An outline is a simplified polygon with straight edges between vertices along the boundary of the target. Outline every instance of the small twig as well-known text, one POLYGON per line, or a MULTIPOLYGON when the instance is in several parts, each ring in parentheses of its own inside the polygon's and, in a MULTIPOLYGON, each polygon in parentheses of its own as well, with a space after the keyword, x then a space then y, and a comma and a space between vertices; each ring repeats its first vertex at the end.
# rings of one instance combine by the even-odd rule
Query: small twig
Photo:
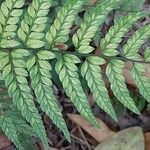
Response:
POLYGON ((57 145, 59 147, 65 140, 66 139, 62 139, 57 145))
POLYGON ((87 140, 86 139, 86 138, 81 128, 78 126, 79 131, 85 142, 87 144, 88 150, 92 150, 87 140))
POLYGON ((81 139, 77 137, 72 134, 71 135, 71 136, 73 139, 74 140, 80 144, 82 144, 86 145, 85 141, 84 141, 81 139))
POLYGON ((82 150, 86 150, 84 146, 82 145, 81 144, 82 150))
POLYGON ((60 148, 60 150, 69 150, 70 148, 70 146, 68 146, 64 148, 60 148))

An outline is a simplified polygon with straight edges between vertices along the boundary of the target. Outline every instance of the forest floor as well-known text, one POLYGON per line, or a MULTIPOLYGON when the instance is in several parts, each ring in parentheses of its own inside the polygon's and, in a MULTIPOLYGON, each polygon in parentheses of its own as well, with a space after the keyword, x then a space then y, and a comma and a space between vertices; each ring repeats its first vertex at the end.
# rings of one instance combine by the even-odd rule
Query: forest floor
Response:
MULTIPOLYGON (((85 119, 80 116, 74 106, 70 102, 66 96, 64 92, 56 87, 54 87, 57 98, 62 107, 62 110, 70 132, 71 134, 72 142, 68 143, 61 132, 55 127, 50 119, 43 113, 41 114, 45 125, 49 140, 49 144, 54 148, 51 150, 93 150, 102 142, 107 139, 112 137, 119 132, 125 129, 130 129, 131 127, 138 126, 142 129, 144 135, 145 141, 145 149, 150 150, 150 105, 139 95, 137 90, 132 81, 128 78, 128 74, 126 71, 129 71, 129 68, 126 68, 125 72, 126 77, 128 82, 128 86, 133 96, 135 101, 138 105, 141 110, 141 114, 142 115, 138 116, 132 113, 123 107, 120 103, 116 103, 115 98, 110 91, 110 95, 117 113, 118 117, 118 122, 113 121, 107 114, 100 110, 98 106, 94 104, 91 95, 88 95, 90 104, 95 115, 100 123, 101 127, 99 130, 91 126, 85 119)), ((0 150, 15 150, 14 146, 10 142, 4 135, 0 134, 0 150)), ((148 17, 137 23, 137 27, 141 26, 141 25, 150 23, 150 18, 148 17)), ((34 144, 36 144, 39 150, 44 150, 42 145, 38 139, 34 139, 34 144)), ((150 6, 145 4, 144 8, 150 11, 150 6)), ((147 74, 150 78, 150 71, 148 71, 147 74)), ((130 142, 125 144, 134 144, 130 142)), ((150 45, 150 42, 146 44, 150 45)), ((129 130, 128 133, 132 130, 129 130)), ((142 49, 141 52, 142 54, 142 49)), ((127 149, 122 149, 125 150, 127 149)))

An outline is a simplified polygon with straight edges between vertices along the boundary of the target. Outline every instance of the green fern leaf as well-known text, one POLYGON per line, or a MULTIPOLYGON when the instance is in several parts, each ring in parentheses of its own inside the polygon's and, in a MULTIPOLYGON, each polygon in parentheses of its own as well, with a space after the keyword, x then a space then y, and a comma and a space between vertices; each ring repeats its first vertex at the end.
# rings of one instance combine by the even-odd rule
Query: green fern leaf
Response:
POLYGON ((77 56, 69 54, 67 54, 63 56, 63 58, 58 61, 55 68, 57 73, 58 73, 60 80, 62 83, 64 89, 66 93, 70 99, 76 107, 79 112, 94 125, 97 126, 99 126, 91 110, 88 102, 87 101, 86 95, 84 93, 79 79, 78 70, 77 66, 75 64, 80 62, 79 58, 77 56))
MULTIPOLYGON (((15 66, 14 60, 15 61, 16 59, 12 58, 14 57, 9 56, 9 63, 7 64, 6 65, 3 70, 3 79, 5 80, 5 84, 8 89, 9 96, 10 95, 13 99, 13 101, 15 105, 21 111, 22 115, 31 125, 39 137, 41 137, 41 138, 47 149, 48 149, 49 146, 48 146, 46 133, 42 122, 41 117, 38 112, 35 106, 32 94, 31 95, 31 90, 29 86, 26 78, 28 75, 27 70, 26 72, 25 67, 24 65, 19 67, 15 66)), ((15 49, 14 52, 12 53, 15 53, 15 49)), ((20 59, 22 59, 21 57, 20 59)))
POLYGON ((145 76, 146 68, 143 64, 135 63, 135 65, 134 63, 131 71, 131 75, 134 81, 139 89, 140 94, 149 102, 150 102, 150 79, 145 76))
POLYGON ((8 64, 9 60, 9 58, 8 53, 4 52, 0 52, 0 62, 1 66, 0 64, 0 70, 4 70, 2 69, 8 64))
POLYGON ((0 119, 0 125, 3 131, 6 135, 15 145, 19 150, 24 150, 24 149, 20 143, 16 128, 15 127, 15 126, 12 121, 11 118, 5 116, 1 116, 0 119))
POLYGON ((51 67, 48 61, 46 60, 52 59, 56 56, 52 53, 48 51, 39 51, 36 56, 29 59, 27 63, 27 67, 30 73, 30 75, 32 82, 32 86, 35 92, 35 94, 40 105, 42 109, 52 120, 55 124, 64 134, 68 141, 71 141, 70 136, 70 134, 68 130, 65 122, 61 113, 60 109, 57 104, 56 99, 53 93, 51 77, 51 72, 50 74, 51 67))
POLYGON ((121 6, 121 9, 127 11, 133 11, 131 12, 136 11, 137 11, 141 10, 142 6, 145 1, 146 0, 120 0, 120 2, 119 2, 121 6))
POLYGON ((115 59, 110 62, 109 63, 107 67, 106 73, 108 77, 111 84, 111 88, 113 92, 116 97, 125 107, 129 109, 133 112, 137 114, 140 114, 139 110, 138 110, 129 94, 129 92, 126 86, 124 77, 123 76, 123 69, 125 64, 124 62, 120 60, 115 60, 115 59))
POLYGON ((127 44, 124 45, 123 50, 124 56, 129 59, 139 60, 140 56, 139 57, 138 51, 142 44, 144 44, 144 43, 150 36, 150 24, 148 25, 146 25, 137 31, 136 32, 128 41, 127 44))
POLYGON ((46 17, 49 11, 50 5, 51 7, 51 0, 33 0, 32 4, 29 6, 28 11, 25 15, 23 21, 21 22, 21 26, 18 31, 18 35, 21 40, 26 47, 29 48, 40 48, 44 46, 45 44, 44 39, 43 39, 45 35, 43 33, 46 27, 46 22, 47 24, 48 17, 46 17))
POLYGON ((25 0, 7 0, 2 3, 0 13, 0 47, 5 48, 7 48, 19 46, 19 41, 18 43, 15 39, 17 34, 16 34, 18 22, 19 22, 19 19, 22 14, 23 10, 19 9, 24 5, 25 0))
MULTIPOLYGON (((13 104, 11 108, 10 108, 6 111, 5 112, 5 116, 10 118, 12 121, 18 133, 23 134, 30 136, 34 136, 36 135, 33 128, 28 124, 27 123, 26 121, 18 110, 13 104)), ((7 107, 9 106, 7 102, 6 105, 7 103, 7 107)))
POLYGON ((130 13, 122 18, 117 22, 116 23, 115 25, 110 28, 108 33, 106 34, 105 38, 102 39, 100 43, 101 48, 102 50, 102 54, 106 56, 114 56, 120 53, 119 52, 118 50, 117 52, 117 48, 118 46, 120 42, 121 44, 122 38, 129 30, 137 20, 138 20, 145 15, 146 15, 146 14, 142 12, 137 12, 139 13, 130 13))
POLYGON ((49 32, 47 33, 46 38, 48 42, 50 45, 50 47, 54 48, 56 44, 60 43, 64 43, 68 40, 69 36, 68 35, 70 31, 70 29, 72 25, 74 20, 75 20, 75 16, 79 11, 82 6, 82 5, 84 1, 85 0, 68 0, 67 2, 58 13, 57 17, 54 22, 54 23, 50 28, 49 32))
POLYGON ((79 53, 89 53, 93 51, 94 49, 93 47, 89 46, 90 43, 98 30, 100 25, 104 22, 109 12, 113 10, 116 6, 118 2, 118 0, 106 0, 101 3, 97 5, 98 6, 94 8, 88 16, 87 15, 77 32, 73 37, 73 44, 74 44, 76 48, 79 53))
POLYGON ((149 61, 150 63, 150 48, 149 47, 145 49, 144 55, 144 59, 145 61, 149 61))
POLYGON ((117 121, 116 113, 115 112, 109 98, 107 89, 105 88, 105 84, 103 80, 102 79, 101 72, 101 68, 98 66, 104 64, 105 62, 102 58, 95 56, 89 56, 82 66, 81 68, 82 76, 85 77, 86 80, 90 89, 93 94, 94 99, 95 101, 98 105, 100 107, 107 113, 115 120, 117 121))

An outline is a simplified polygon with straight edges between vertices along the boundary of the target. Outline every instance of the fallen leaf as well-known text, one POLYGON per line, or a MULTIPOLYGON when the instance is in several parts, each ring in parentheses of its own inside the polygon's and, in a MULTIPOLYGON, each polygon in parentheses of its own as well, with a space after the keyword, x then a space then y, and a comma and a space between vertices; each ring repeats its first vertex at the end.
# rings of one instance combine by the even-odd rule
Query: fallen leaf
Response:
POLYGON ((150 132, 144 134, 145 142, 145 150, 150 150, 150 132))
POLYGON ((87 120, 82 117, 82 116, 74 114, 67 114, 67 115, 69 118, 71 120, 78 125, 90 135, 97 141, 100 142, 114 135, 116 133, 112 131, 105 125, 105 123, 99 119, 97 119, 98 123, 100 124, 100 128, 99 129, 94 127, 94 126, 90 124, 87 120))
POLYGON ((108 139, 107 139, 98 145, 95 149, 96 150, 110 150, 111 147, 111 150, 144 150, 144 138, 142 129, 139 127, 132 127, 127 129, 126 129, 117 133, 113 136, 108 139))
POLYGON ((10 146, 11 144, 11 143, 7 138, 5 135, 1 134, 0 135, 0 150, 4 149, 10 146))

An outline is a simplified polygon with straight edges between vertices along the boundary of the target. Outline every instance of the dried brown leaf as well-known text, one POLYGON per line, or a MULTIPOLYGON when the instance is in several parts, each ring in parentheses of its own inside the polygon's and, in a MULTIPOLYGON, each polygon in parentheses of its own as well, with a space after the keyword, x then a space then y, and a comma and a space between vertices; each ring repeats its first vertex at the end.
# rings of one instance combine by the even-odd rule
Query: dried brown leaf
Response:
POLYGON ((7 137, 2 134, 0 134, 0 150, 4 149, 10 146, 11 144, 11 143, 7 138, 7 137))
POLYGON ((150 150, 150 132, 144 134, 145 142, 145 150, 150 150))
POLYGON ((100 142, 114 135, 116 133, 112 131, 106 126, 106 124, 104 122, 99 119, 97 119, 98 123, 100 124, 100 128, 99 129, 94 127, 95 126, 93 126, 85 119, 81 116, 80 115, 72 114, 67 114, 70 120, 71 120, 78 125, 90 135, 97 141, 100 142))

